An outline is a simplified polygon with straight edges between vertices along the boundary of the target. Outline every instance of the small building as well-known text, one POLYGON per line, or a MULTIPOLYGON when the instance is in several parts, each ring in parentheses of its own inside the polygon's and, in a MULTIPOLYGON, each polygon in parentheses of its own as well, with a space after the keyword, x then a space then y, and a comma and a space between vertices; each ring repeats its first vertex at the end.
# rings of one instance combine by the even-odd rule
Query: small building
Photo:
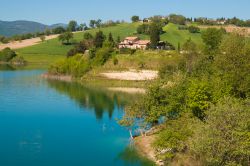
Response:
POLYGON ((144 50, 147 49, 150 44, 150 40, 141 40, 137 37, 126 37, 119 45, 119 49, 123 48, 136 49, 140 49, 144 50))

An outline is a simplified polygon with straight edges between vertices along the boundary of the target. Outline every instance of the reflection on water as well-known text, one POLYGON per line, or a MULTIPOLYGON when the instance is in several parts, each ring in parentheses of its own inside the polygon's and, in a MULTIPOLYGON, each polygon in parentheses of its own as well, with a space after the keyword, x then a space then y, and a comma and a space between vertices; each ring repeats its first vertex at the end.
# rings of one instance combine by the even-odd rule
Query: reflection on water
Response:
POLYGON ((118 92, 110 92, 104 89, 102 89, 98 87, 93 88, 85 87, 78 83, 71 83, 53 80, 48 80, 48 86, 58 91, 59 93, 68 95, 71 99, 77 102, 80 106, 84 108, 88 108, 88 110, 94 110, 97 119, 102 119, 104 113, 107 112, 109 116, 109 118, 112 118, 113 111, 115 110, 115 107, 122 108, 127 104, 132 101, 139 97, 141 95, 134 95, 118 92))
POLYGON ((125 148, 125 150, 118 155, 118 158, 124 161, 125 163, 125 165, 137 165, 150 166, 154 166, 155 164, 151 161, 145 158, 138 154, 138 152, 135 148, 133 144, 129 145, 129 146, 125 148))
POLYGON ((37 166, 58 165, 62 166, 75 165, 87 165, 96 166, 103 165, 134 166, 148 165, 150 162, 142 158, 133 150, 126 148, 129 143, 129 134, 127 130, 119 125, 115 119, 122 117, 124 106, 130 101, 135 99, 137 95, 131 95, 120 93, 110 92, 103 89, 85 87, 78 84, 44 80, 39 76, 45 71, 39 70, 15 70, 11 71, 0 71, 0 162, 0 166, 18 166, 22 165, 27 166, 37 166))
POLYGON ((17 69, 13 66, 8 64, 0 64, 0 71, 12 71, 17 69))

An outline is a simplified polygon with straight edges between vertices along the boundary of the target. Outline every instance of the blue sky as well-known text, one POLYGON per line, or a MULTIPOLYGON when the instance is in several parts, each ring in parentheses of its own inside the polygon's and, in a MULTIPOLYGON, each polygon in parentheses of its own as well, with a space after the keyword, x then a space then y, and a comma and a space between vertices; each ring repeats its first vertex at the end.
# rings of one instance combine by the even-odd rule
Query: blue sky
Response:
POLYGON ((10 21, 17 20, 28 20, 35 21, 47 24, 60 23, 66 23, 72 19, 76 20, 79 22, 87 22, 91 19, 101 18, 103 20, 120 20, 122 19, 128 21, 132 15, 138 15, 141 17, 146 17, 154 15, 167 15, 171 13, 175 13, 182 14, 189 17, 194 17, 203 16, 211 18, 224 17, 231 17, 236 16, 245 19, 250 19, 250 0, 1 0, 0 4, 1 8, 0 13, 0 20, 10 21))

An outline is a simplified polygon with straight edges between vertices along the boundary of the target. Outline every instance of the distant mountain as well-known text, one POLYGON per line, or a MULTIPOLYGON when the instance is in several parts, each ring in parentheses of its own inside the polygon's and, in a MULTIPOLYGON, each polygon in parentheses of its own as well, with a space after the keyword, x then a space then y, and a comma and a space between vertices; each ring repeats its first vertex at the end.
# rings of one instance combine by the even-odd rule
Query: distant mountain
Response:
POLYGON ((29 21, 19 20, 17 21, 0 21, 0 35, 7 36, 12 36, 17 34, 21 34, 37 32, 39 31, 39 32, 43 31, 47 28, 51 28, 50 29, 60 26, 62 26, 64 27, 68 25, 64 24, 54 24, 49 26, 49 25, 42 24, 37 22, 29 21))
POLYGON ((59 23, 57 24, 53 24, 48 27, 51 29, 52 29, 60 26, 65 28, 69 25, 63 23, 59 23))

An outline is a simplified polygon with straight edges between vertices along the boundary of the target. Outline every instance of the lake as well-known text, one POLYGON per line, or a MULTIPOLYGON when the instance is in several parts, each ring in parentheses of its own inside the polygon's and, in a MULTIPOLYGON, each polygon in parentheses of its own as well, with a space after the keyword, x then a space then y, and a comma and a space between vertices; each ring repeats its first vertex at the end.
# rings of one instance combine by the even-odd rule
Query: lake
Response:
POLYGON ((89 88, 76 83, 70 83, 44 80, 39 76, 45 71, 41 70, 17 70, 8 69, 0 71, 0 166, 70 166, 68 165, 77 166, 84 165, 88 166, 103 165, 107 166, 114 165, 129 165, 133 166, 146 165, 152 165, 151 162, 139 156, 138 154, 130 144, 128 131, 117 123, 117 119, 121 118, 123 114, 124 106, 132 100, 136 100, 136 95, 131 95, 106 91, 100 88, 89 88))

